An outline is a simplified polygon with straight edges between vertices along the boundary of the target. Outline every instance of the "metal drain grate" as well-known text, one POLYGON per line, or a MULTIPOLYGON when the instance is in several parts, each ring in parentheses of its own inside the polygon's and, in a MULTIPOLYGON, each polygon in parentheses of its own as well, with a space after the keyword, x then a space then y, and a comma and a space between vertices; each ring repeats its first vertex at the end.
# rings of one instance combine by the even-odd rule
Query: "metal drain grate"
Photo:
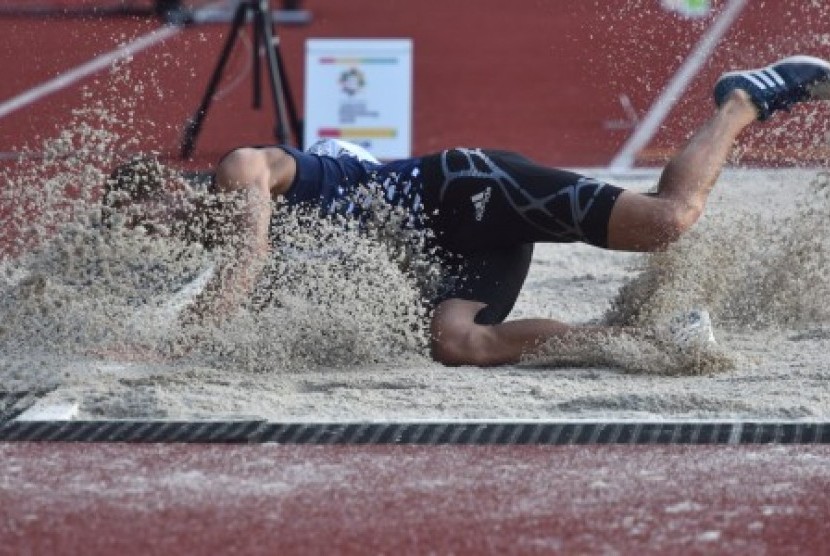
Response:
POLYGON ((259 441, 289 444, 406 444, 429 445, 451 444, 456 445, 571 445, 622 444, 705 444, 830 443, 830 423, 624 423, 575 422, 571 423, 459 423, 305 424, 267 424, 259 441))
POLYGON ((418 423, 269 423, 262 421, 215 422, 111 421, 26 422, 10 421, 0 427, 0 441, 127 442, 236 443, 272 443, 302 445, 539 445, 680 444, 830 444, 830 423, 708 422, 687 423, 573 422, 488 423, 484 422, 418 423))
POLYGON ((109 442, 214 443, 247 443, 258 442, 259 432, 264 423, 260 421, 217 422, 129 421, 12 421, 0 428, 0 440, 11 441, 109 442))

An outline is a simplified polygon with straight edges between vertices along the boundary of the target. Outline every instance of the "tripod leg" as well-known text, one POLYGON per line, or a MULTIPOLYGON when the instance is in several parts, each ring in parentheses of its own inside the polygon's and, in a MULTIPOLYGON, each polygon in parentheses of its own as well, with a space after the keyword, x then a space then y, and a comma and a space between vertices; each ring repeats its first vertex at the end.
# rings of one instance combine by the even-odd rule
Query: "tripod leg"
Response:
POLYGON ((297 143, 298 148, 303 146, 303 126, 299 114, 289 83, 281 53, 279 36, 276 31, 276 27, 271 19, 272 40, 274 39, 273 47, 275 52, 276 63, 279 76, 279 80, 282 84, 283 95, 285 99, 287 110, 292 131, 297 143))
POLYGON ((253 29, 253 41, 252 54, 253 72, 252 76, 253 84, 253 103, 252 101, 253 108, 258 109, 262 107, 261 94, 262 83, 261 76, 261 70, 262 58, 260 49, 264 41, 259 25, 254 20, 253 29))
MULTIPOLYGON (((270 11, 267 0, 259 0, 259 8, 256 15, 256 25, 258 25, 263 39, 268 67, 270 87, 273 103, 277 113, 277 123, 275 132, 277 140, 282 144, 289 144, 289 135, 286 129, 286 125, 289 121, 288 109, 286 105, 285 84, 280 73, 274 36, 270 20, 270 11)), ((299 136, 294 134, 295 145, 299 146, 299 136)))
POLYGON ((181 158, 186 159, 192 154, 197 139, 223 73, 226 64, 232 51, 240 29, 245 22, 248 10, 252 8, 247 2, 243 2, 238 5, 235 13, 230 34, 224 46, 219 60, 210 80, 199 107, 193 116, 186 122, 180 149, 181 158))

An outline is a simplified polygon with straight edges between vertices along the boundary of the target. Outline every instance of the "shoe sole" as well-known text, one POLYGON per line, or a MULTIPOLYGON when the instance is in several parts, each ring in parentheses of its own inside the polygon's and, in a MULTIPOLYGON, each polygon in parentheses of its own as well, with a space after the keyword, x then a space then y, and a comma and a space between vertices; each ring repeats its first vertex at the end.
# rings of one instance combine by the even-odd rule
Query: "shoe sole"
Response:
MULTIPOLYGON (((718 81, 734 76, 742 75, 748 72, 754 72, 759 71, 782 64, 789 63, 803 63, 816 65, 824 68, 830 76, 830 62, 820 58, 806 55, 794 55, 780 60, 766 67, 746 70, 733 71, 722 74, 718 81)), ((813 100, 830 100, 830 80, 826 80, 808 87, 810 95, 813 100)))

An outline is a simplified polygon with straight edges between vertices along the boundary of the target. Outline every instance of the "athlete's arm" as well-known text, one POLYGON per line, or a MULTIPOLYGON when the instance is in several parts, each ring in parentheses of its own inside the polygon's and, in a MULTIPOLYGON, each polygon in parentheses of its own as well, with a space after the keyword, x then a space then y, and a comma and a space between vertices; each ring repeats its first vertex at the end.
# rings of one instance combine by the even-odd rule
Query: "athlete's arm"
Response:
POLYGON ((227 155, 217 169, 217 188, 223 210, 213 217, 218 219, 219 232, 225 244, 214 273, 204 290, 182 316, 183 323, 218 323, 232 314, 252 290, 266 260, 269 250, 269 224, 271 216, 271 197, 274 180, 267 150, 261 149, 239 149, 227 155))

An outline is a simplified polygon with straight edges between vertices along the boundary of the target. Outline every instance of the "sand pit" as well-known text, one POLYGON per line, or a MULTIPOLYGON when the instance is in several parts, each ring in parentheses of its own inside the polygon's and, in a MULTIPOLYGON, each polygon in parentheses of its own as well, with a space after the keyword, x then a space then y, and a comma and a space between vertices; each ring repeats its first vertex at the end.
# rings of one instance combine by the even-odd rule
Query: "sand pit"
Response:
MULTIPOLYGON (((627 418, 673 419, 685 418, 827 419, 830 414, 827 312, 823 258, 829 252, 818 215, 829 206, 822 190, 823 174, 810 170, 727 170, 715 191, 708 213, 689 240, 659 262, 660 267, 683 271, 662 275, 646 303, 656 313, 693 305, 710 307, 721 353, 731 363, 725 368, 699 368, 685 374, 664 366, 664 356, 637 343, 605 350, 600 360, 590 345, 583 360, 564 365, 546 360, 494 369, 445 367, 431 362, 417 337, 401 341, 383 328, 397 313, 362 315, 368 325, 344 331, 348 321, 377 306, 373 294, 341 312, 320 313, 306 305, 304 315, 323 315, 316 325, 335 324, 342 330, 289 335, 262 326, 278 326, 279 320, 238 320, 234 324, 236 335, 225 338, 224 350, 191 353, 176 359, 147 350, 119 353, 117 342, 128 334, 139 335, 148 346, 165 338, 165 312, 128 305, 101 307, 101 296, 75 306, 64 304, 69 297, 83 298, 89 287, 68 270, 91 258, 64 248, 62 258, 47 249, 26 264, 6 262, 0 383, 5 391, 57 386, 45 402, 78 402, 81 418, 108 418, 324 420, 627 418), (8 323, 28 323, 27 336, 10 329, 8 323), (29 297, 20 294, 20 284, 29 280, 29 297), (763 267, 770 271, 767 279, 759 275, 763 267), (347 344, 363 341, 363 349, 347 344), (753 256, 741 261, 738 252, 753 256)), ((608 252, 581 245, 539 245, 526 287, 512 316, 545 316, 578 323, 603 321, 615 305, 625 284, 642 280, 649 263, 644 255, 608 252)), ((647 189, 655 182, 655 171, 625 177, 600 176, 633 188, 647 189)), ((196 256, 185 266, 191 282, 205 261, 196 256)), ((286 328, 316 324, 297 316, 296 305, 286 328)), ((408 303, 405 281, 395 285, 400 304, 408 303)), ((161 262, 152 266, 147 258, 145 271, 154 276, 161 262)), ((107 269, 117 275, 114 255, 107 269)), ((121 286, 139 289, 138 282, 121 286)), ((340 283, 336 275, 328 285, 340 283)))

